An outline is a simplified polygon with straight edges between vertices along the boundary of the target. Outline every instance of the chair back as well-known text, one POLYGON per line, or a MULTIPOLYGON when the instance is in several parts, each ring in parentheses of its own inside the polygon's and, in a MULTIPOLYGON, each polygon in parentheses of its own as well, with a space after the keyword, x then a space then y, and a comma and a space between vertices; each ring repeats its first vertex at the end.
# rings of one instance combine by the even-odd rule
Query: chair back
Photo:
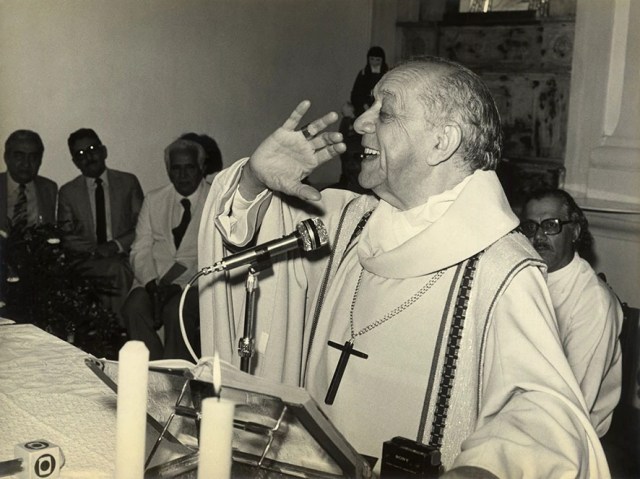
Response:
POLYGON ((620 404, 631 408, 640 411, 640 329, 639 325, 640 317, 640 310, 622 303, 622 308, 624 316, 620 339, 622 355, 622 388, 620 404))

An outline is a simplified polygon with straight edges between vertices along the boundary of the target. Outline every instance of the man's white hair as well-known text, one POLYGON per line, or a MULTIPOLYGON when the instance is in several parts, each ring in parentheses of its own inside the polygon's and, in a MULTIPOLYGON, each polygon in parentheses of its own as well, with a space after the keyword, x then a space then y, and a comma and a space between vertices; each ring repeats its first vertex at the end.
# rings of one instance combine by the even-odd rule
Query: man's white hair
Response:
POLYGON ((204 166, 206 155, 204 148, 198 143, 190 140, 178 139, 165 148, 165 164, 168 174, 170 169, 171 155, 177 151, 187 151, 193 154, 201 170, 204 170, 204 166))

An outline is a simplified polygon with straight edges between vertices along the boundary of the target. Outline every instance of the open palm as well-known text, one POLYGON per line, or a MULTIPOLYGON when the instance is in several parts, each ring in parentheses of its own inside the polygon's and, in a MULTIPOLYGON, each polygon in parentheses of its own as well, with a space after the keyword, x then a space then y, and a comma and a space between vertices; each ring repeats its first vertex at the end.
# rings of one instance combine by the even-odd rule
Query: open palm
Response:
POLYGON ((295 131, 300 121, 311 105, 309 101, 303 101, 296 108, 282 126, 263 141, 251 156, 249 165, 256 179, 271 190, 285 193, 306 200, 316 200, 320 198, 320 193, 314 188, 300 182, 316 168, 334 156, 345 151, 346 147, 342 141, 342 135, 337 132, 323 132, 328 126, 337 121, 338 116, 335 112, 331 112, 308 124, 306 128, 311 136, 308 140, 301 131, 295 131))

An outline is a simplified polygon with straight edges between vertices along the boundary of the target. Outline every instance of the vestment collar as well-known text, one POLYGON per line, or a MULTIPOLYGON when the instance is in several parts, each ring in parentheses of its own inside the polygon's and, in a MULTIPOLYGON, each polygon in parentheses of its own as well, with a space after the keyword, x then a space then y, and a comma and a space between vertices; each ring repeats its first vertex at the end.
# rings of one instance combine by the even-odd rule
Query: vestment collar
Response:
POLYGON ((373 245, 377 244, 375 236, 389 233, 378 228, 383 222, 375 220, 375 213, 364 229, 358 247, 358 254, 361 265, 371 273, 388 278, 407 278, 425 275, 453 265, 483 250, 516 227, 520 223, 511 209, 495 172, 491 171, 476 171, 463 186, 455 198, 434 222, 430 224, 399 246, 385 252, 373 245))

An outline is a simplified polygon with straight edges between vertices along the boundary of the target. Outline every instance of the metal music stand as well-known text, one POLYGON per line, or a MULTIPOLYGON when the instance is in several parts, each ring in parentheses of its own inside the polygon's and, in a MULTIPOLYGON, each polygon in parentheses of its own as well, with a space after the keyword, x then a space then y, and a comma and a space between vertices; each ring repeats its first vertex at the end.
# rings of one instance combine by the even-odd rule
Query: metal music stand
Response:
MULTIPOLYGON (((226 363, 222 363, 222 385, 220 396, 235 402, 232 477, 276 479, 303 477, 334 479, 345 477, 368 479, 373 475, 369 463, 357 453, 323 413, 318 405, 304 389, 272 382, 246 373, 226 363)), ((165 373, 156 368, 149 371, 149 398, 148 423, 161 433, 153 446, 147 462, 154 464, 145 471, 145 479, 176 478, 196 478, 199 451, 194 443, 184 442, 181 453, 170 455, 164 453, 177 442, 185 441, 185 432, 197 442, 202 399, 214 395, 213 383, 208 380, 194 379, 190 371, 170 370, 165 373)), ((90 358, 85 363, 113 389, 117 382, 117 362, 90 358)))

